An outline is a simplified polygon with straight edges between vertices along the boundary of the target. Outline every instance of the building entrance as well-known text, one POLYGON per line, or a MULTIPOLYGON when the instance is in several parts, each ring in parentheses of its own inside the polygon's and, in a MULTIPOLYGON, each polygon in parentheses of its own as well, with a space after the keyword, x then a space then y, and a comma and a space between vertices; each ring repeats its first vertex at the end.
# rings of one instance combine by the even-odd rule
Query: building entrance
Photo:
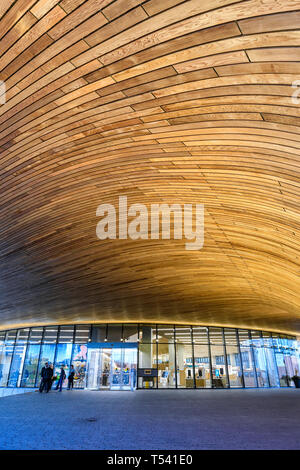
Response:
POLYGON ((92 390, 131 390, 136 388, 137 360, 137 347, 108 347, 102 346, 98 347, 95 344, 88 348, 88 360, 87 371, 86 388, 92 390))

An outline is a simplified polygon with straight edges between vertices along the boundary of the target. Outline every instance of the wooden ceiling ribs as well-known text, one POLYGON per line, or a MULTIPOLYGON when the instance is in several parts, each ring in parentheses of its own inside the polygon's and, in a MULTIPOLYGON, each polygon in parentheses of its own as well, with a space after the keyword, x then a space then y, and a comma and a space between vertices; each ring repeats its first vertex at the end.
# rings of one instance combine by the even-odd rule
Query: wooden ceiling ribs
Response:
POLYGON ((265 329, 293 333, 300 333, 299 229, 300 101, 292 100, 294 82, 300 79, 300 0, 2 0, 0 7, 0 78, 6 85, 6 100, 0 107, 0 172, 1 178, 0 223, 0 328, 38 324, 88 323, 106 321, 205 324, 265 329), (100 240, 96 238, 96 207, 102 203, 118 204, 118 195, 127 195, 129 204, 178 203, 205 203, 205 240, 203 250, 186 252, 184 240, 100 240))

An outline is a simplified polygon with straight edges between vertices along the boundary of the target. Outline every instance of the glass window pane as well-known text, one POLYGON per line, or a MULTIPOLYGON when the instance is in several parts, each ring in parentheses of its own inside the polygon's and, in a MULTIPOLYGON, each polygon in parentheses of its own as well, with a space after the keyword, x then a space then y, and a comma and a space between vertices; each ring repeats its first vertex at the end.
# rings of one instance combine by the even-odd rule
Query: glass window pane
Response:
MULTIPOLYGON (((211 345, 212 370, 213 375, 212 380, 212 384, 213 388, 227 388, 228 386, 226 371, 225 358, 224 345, 211 345)), ((217 341, 217 337, 215 337, 214 341, 217 341)))
POLYGON ((270 385, 272 387, 278 387, 280 386, 277 367, 274 351, 271 347, 264 347, 266 359, 268 374, 270 385))
POLYGON ((42 327, 38 327, 36 328, 32 328, 30 332, 30 336, 29 339, 30 343, 41 343, 43 333, 43 329, 42 327))
POLYGON ((16 345, 14 351, 14 353, 10 370, 9 380, 8 383, 8 387, 19 387, 20 385, 22 371, 25 354, 26 350, 26 346, 24 345, 16 345))
POLYGON ((73 347, 72 359, 72 363, 74 367, 75 372, 74 379, 74 388, 84 388, 85 386, 86 371, 87 359, 87 344, 74 344, 73 347))
POLYGON ((176 346, 176 351, 177 373, 177 388, 194 388, 194 373, 192 357, 193 357, 192 346, 193 345, 177 343, 176 346))
POLYGON ((0 344, 2 344, 5 340, 6 335, 6 331, 0 331, 0 344))
POLYGON ((54 372, 54 376, 59 376, 60 374, 61 367, 64 367, 66 377, 63 383, 63 387, 66 387, 68 383, 68 379, 67 379, 69 371, 72 351, 72 344, 68 343, 70 344, 58 344, 57 346, 57 350, 56 354, 54 372))
POLYGON ((152 344, 148 343, 143 343, 139 345, 139 359, 138 368, 139 366, 138 373, 139 377, 138 380, 138 384, 139 388, 157 388, 157 360, 156 351, 157 345, 156 343, 152 344), (147 375, 144 375, 144 369, 148 369, 147 375))
POLYGON ((54 364, 55 352, 56 348, 56 344, 43 344, 41 348, 40 360, 39 361, 38 372, 36 381, 36 385, 39 385, 41 380, 41 371, 43 367, 44 367, 46 362, 53 366, 54 364))
POLYGON ((239 330, 238 332, 240 344, 241 354, 243 369, 245 387, 257 387, 255 368, 254 361, 254 355, 253 350, 251 346, 251 341, 249 337, 249 333, 248 330, 239 330))
POLYGON ((11 344, 15 342, 16 338, 17 330, 11 330, 7 332, 7 333, 6 343, 11 343, 11 344))
POLYGON ((76 325, 75 336, 75 343, 86 343, 89 341, 90 333, 90 325, 76 325))
POLYGON ((17 343, 22 343, 27 342, 29 334, 30 329, 28 328, 24 329, 22 329, 18 330, 17 337, 17 343))
POLYGON ((45 327, 44 331, 44 335, 43 342, 46 343, 56 343, 57 339, 58 327, 45 327))
POLYGON ((169 343, 165 343, 159 344, 158 342, 158 356, 157 360, 158 364, 158 388, 175 388, 176 384, 175 373, 175 351, 174 344, 169 343))
POLYGON ((237 338, 236 330, 234 329, 225 328, 224 331, 225 341, 226 345, 238 345, 237 338))
POLYGON ((197 327, 193 326, 193 342, 196 343, 203 344, 207 344, 208 342, 208 328, 206 327, 197 327))
POLYGON ((157 338, 159 343, 174 343, 174 329, 173 325, 157 325, 157 338))
POLYGON ((113 324, 108 325, 108 334, 107 341, 110 342, 119 342, 123 339, 122 336, 122 325, 120 324, 113 324))
POLYGON ((130 324, 124 324, 123 327, 123 338, 125 342, 137 342, 138 336, 138 329, 137 324, 133 324, 129 325, 130 324))
POLYGON ((211 378, 210 365, 209 352, 208 345, 200 344, 195 344, 194 347, 195 374, 196 388, 211 388, 211 378))
POLYGON ((0 386, 5 387, 7 386, 9 371, 11 363, 14 347, 13 345, 9 344, 2 344, 4 345, 0 345, 0 386))
MULTIPOLYGON (((264 348, 256 346, 253 347, 256 367, 256 372, 258 384, 258 387, 269 387, 269 384, 267 370, 267 366, 264 348)), ((254 344, 259 344, 259 339, 254 339, 254 344)))
POLYGON ((139 341, 143 343, 151 343, 156 341, 156 325, 140 325, 139 330, 139 341))
POLYGON ((25 363, 24 362, 23 373, 21 383, 21 387, 34 387, 35 385, 36 375, 37 369, 40 350, 41 345, 37 344, 30 344, 27 349, 25 363))
POLYGON ((222 328, 209 327, 209 333, 210 343, 213 344, 219 345, 224 343, 223 337, 223 333, 222 328))
POLYGON ((192 330, 190 326, 175 326, 175 334, 176 342, 178 343, 191 344, 192 340, 191 336, 191 332, 192 330))
POLYGON ((103 325, 92 325, 91 334, 91 338, 92 342, 103 342, 107 340, 108 328, 109 327, 105 324, 101 324, 103 325))
POLYGON ((59 335, 58 342, 61 343, 71 343, 73 342, 74 330, 74 326, 70 325, 66 326, 61 326, 59 330, 59 335))
POLYGON ((242 369, 241 364, 241 358, 239 353, 239 349, 237 345, 229 344, 226 343, 227 360, 228 366, 228 371, 229 377, 230 387, 243 387, 242 369))

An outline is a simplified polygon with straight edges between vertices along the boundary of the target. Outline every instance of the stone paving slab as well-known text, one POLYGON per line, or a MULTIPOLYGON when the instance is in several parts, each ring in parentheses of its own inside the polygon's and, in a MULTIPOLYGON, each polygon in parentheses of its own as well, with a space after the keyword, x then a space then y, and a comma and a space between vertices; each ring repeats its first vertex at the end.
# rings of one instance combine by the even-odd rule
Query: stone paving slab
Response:
POLYGON ((143 449, 147 450, 200 449, 300 449, 300 390, 292 389, 256 389, 254 390, 170 390, 123 392, 66 391, 60 392, 52 391, 48 394, 35 392, 1 398, 0 403, 0 449, 23 450, 61 449, 84 450, 105 449, 116 450, 143 449))

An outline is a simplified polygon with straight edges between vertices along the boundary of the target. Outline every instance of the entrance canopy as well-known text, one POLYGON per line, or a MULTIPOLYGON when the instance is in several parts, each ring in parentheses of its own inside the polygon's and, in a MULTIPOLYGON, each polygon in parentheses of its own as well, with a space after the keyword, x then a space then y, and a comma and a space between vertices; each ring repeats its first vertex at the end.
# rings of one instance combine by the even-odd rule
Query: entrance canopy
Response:
POLYGON ((0 109, 1 234, 0 245, 0 329, 27 325, 120 321, 222 325, 296 333, 300 331, 299 232, 300 36, 300 1, 294 0, 146 0, 7 0, 0 5, 0 78, 3 82, 0 109), (101 204, 118 205, 119 197, 125 195, 129 204, 204 204, 204 247, 197 251, 187 251, 182 239, 98 239, 96 209, 101 204))

